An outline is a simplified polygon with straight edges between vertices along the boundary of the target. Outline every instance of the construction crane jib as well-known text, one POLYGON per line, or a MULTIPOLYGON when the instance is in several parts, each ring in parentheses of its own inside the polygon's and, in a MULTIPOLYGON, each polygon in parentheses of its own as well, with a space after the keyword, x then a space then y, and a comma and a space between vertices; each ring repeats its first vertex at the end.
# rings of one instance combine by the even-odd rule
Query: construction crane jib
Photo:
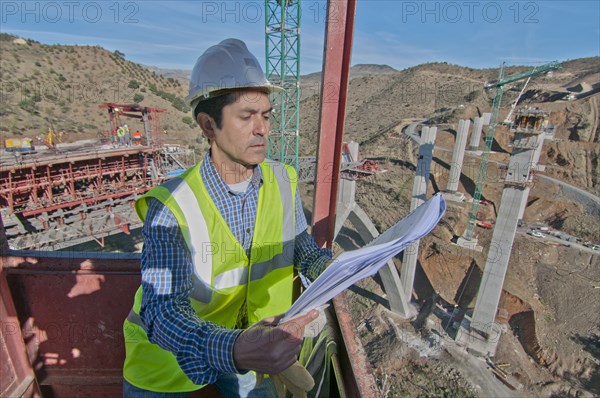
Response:
POLYGON ((554 61, 550 63, 545 64, 528 71, 507 77, 504 77, 504 64, 501 66, 498 80, 484 85, 484 88, 496 88, 496 92, 493 100, 492 111, 489 127, 485 135, 485 146, 482 154, 475 191, 473 195, 473 200, 470 211, 464 238, 469 241, 472 239, 482 192, 483 186, 487 176, 487 168, 495 131, 498 121, 498 117, 504 90, 504 85, 524 79, 528 79, 532 77, 552 71, 562 68, 559 62, 554 61))

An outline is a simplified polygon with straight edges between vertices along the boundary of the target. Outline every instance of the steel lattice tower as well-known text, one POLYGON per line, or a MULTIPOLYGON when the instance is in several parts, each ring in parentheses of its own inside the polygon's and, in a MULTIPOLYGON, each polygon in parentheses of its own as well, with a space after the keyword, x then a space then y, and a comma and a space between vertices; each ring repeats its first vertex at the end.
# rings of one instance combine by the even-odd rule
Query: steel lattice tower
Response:
POLYGON ((266 48, 266 70, 267 78, 274 84, 284 88, 283 92, 274 94, 273 103, 274 110, 271 117, 271 130, 268 148, 268 157, 289 164, 298 170, 298 150, 299 142, 298 133, 299 129, 300 75, 300 0, 265 0, 266 48))

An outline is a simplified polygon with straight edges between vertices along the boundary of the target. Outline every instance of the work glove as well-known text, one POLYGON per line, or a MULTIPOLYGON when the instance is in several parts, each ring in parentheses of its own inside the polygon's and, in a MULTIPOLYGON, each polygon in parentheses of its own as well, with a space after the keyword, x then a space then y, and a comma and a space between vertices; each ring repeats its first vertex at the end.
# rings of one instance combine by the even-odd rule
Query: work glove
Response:
MULTIPOLYGON (((269 375, 276 389, 279 398, 286 398, 286 392, 290 392, 294 398, 307 398, 307 392, 311 390, 315 384, 314 380, 310 373, 296 360, 292 365, 280 373, 269 375)), ((310 322, 304 326, 304 337, 317 337, 324 327, 326 322, 325 310, 329 305, 325 305, 318 308, 319 315, 310 322)), ((257 386, 263 381, 264 375, 257 372, 257 386)))
POLYGON ((311 390, 315 384, 314 380, 310 373, 297 361, 294 364, 279 374, 275 375, 269 375, 276 389, 279 398, 286 398, 286 391, 290 392, 294 398, 307 398, 307 392, 311 390))

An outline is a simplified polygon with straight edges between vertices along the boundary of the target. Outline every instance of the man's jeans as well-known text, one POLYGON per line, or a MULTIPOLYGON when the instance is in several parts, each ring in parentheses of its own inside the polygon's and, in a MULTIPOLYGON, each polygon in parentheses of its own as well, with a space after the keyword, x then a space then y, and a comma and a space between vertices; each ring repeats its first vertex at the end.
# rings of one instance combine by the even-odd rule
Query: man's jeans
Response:
MULTIPOLYGON (((254 373, 249 372, 243 375, 230 373, 221 375, 213 385, 221 394, 225 398, 277 398, 277 394, 273 385, 270 379, 265 378, 260 386, 256 386, 256 377, 254 373)), ((164 393, 145 390, 136 387, 124 380, 123 393, 123 398, 187 398, 190 393, 164 393)))

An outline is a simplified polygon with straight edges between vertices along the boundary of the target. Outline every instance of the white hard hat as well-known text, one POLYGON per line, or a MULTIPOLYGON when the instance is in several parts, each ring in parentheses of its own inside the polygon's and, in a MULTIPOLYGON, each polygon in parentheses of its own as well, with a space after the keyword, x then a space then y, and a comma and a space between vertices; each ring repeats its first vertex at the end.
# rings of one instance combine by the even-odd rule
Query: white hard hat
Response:
POLYGON ((271 84, 266 78, 257 59, 248 49, 243 41, 229 38, 209 48, 198 58, 192 71, 189 86, 189 94, 184 100, 195 109, 194 103, 219 95, 222 90, 238 88, 265 88, 270 92, 283 90, 282 88, 271 84))

